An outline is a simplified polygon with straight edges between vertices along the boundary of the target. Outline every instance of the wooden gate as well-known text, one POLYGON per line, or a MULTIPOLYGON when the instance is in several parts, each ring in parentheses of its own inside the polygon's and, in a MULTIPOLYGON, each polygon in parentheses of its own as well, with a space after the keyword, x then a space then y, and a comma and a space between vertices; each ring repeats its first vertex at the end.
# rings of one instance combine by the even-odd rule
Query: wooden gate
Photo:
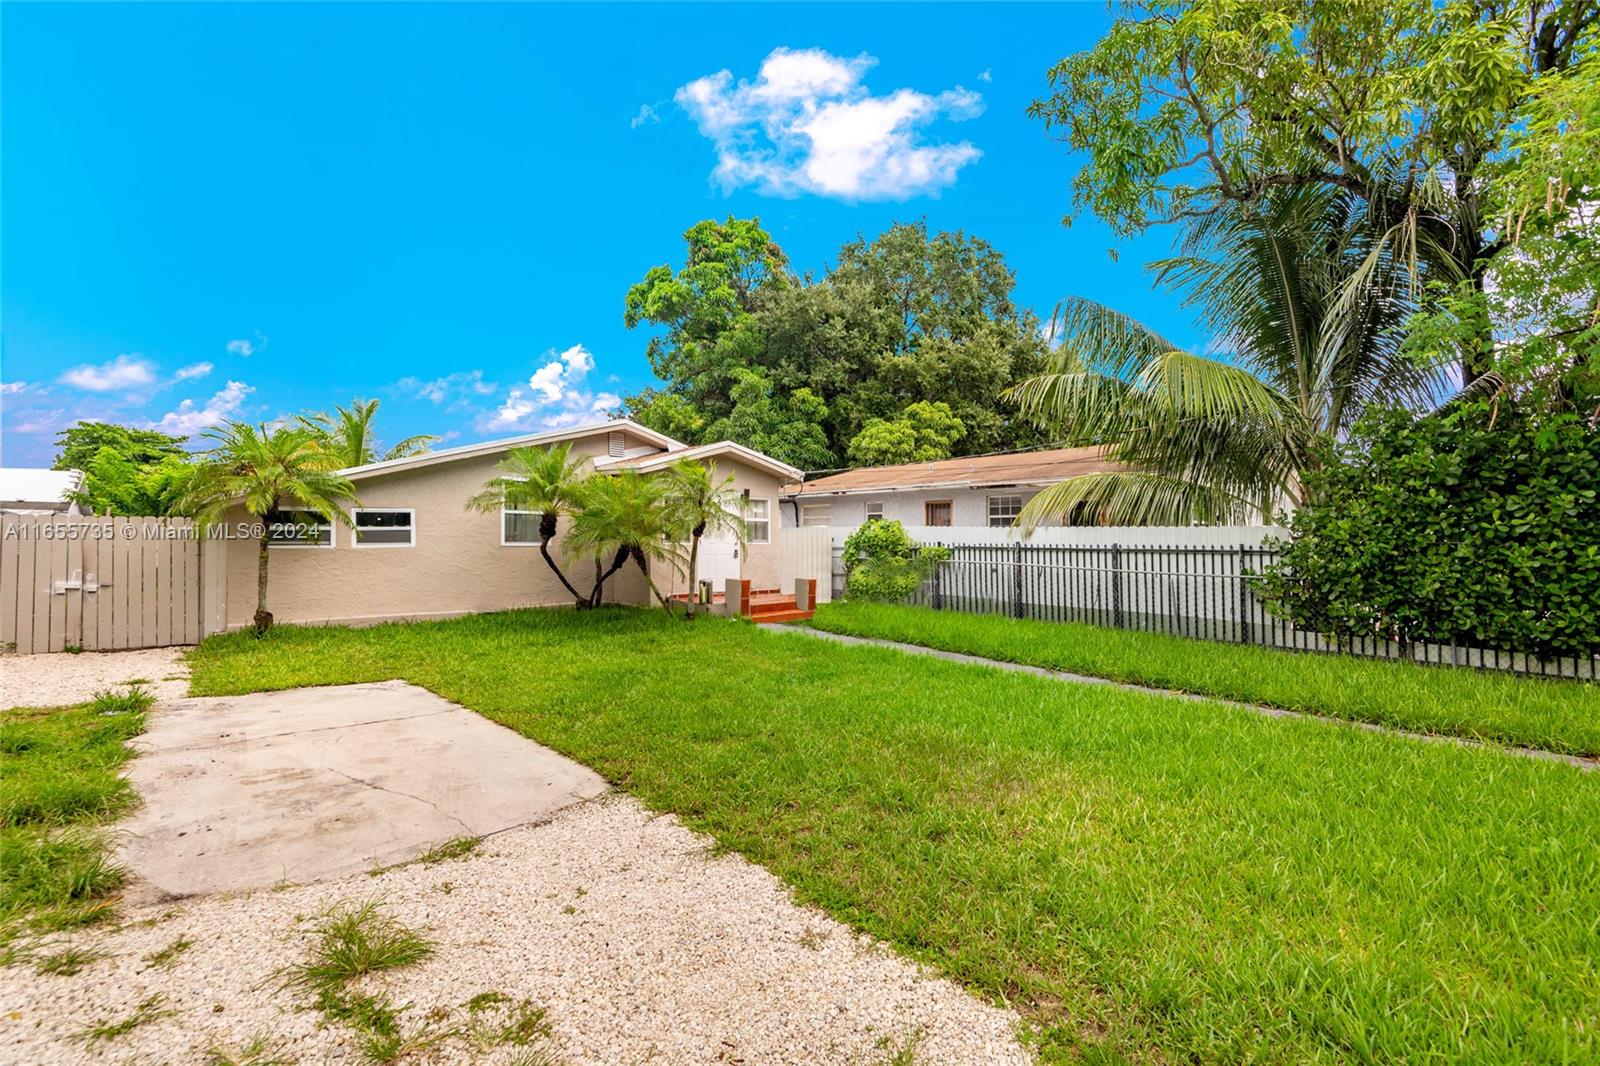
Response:
POLYGON ((17 653, 105 650, 195 644, 202 637, 200 543, 193 525, 186 519, 93 517, 7 514, 0 523, 0 644, 17 653))

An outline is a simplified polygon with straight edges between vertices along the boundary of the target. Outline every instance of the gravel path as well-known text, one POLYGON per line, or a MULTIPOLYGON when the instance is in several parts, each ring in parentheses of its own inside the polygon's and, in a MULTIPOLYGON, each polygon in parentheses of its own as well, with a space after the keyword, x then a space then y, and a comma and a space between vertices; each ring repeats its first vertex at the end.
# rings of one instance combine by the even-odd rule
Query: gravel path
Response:
POLYGON ((160 702, 184 697, 187 693, 189 672, 181 657, 187 648, 175 647, 111 652, 56 653, 31 655, 6 655, 0 658, 0 708, 62 706, 85 702, 97 691, 142 678, 160 702))
MULTIPOLYGON (((382 898, 386 912, 431 936, 440 950, 430 961, 386 975, 381 984, 396 1002, 410 1002, 406 1024, 419 1025, 431 1009, 454 1009, 483 991, 530 999, 549 1011, 551 1061, 577 1064, 682 1063, 888 1063, 909 1046, 917 1064, 1026 1064, 1014 1014, 987 1004, 792 898, 772 874, 736 856, 714 856, 705 837, 619 793, 560 811, 551 821, 488 837, 473 856, 307 886, 128 909, 119 929, 78 934, 70 943, 107 954, 72 976, 44 976, 21 964, 0 971, 0 1061, 35 1064, 90 1062, 201 1062, 214 1045, 241 1049, 258 1034, 273 1040, 278 1056, 301 1063, 361 1061, 348 1029, 319 1025, 320 1014, 299 1008, 305 994, 281 990, 273 973, 304 958, 312 919, 332 903, 382 898), (120 1019, 156 993, 174 1013, 90 1047, 68 1035, 97 1022, 120 1019), (182 937, 194 943, 165 968, 142 960, 182 937)), ((511 1047, 477 1052, 458 1039, 405 1062, 515 1062, 511 1047)))

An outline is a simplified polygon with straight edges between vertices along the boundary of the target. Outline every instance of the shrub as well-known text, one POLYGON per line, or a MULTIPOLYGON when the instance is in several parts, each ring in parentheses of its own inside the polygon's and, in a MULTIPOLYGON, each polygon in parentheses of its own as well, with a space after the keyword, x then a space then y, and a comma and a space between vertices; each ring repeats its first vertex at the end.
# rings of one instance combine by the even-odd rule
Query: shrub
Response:
POLYGON ((1572 414, 1530 415, 1504 399, 1457 405, 1421 419, 1403 411, 1378 410, 1359 423, 1349 441, 1332 449, 1305 479, 1312 502, 1292 518, 1292 536, 1279 560, 1263 575, 1262 596, 1272 610, 1307 628, 1338 637, 1374 636, 1399 640, 1466 644, 1545 655, 1600 652, 1600 433, 1572 414))
POLYGON ((846 537, 843 550, 847 579, 847 596, 853 599, 902 601, 914 594, 936 565, 951 558, 949 550, 941 547, 920 545, 911 538, 899 521, 868 521, 846 537))

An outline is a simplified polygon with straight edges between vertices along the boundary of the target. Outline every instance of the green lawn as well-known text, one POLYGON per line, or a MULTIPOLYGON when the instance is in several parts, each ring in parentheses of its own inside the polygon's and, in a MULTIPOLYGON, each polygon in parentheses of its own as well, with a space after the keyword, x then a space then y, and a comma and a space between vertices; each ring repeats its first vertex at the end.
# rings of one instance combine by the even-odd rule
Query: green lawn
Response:
POLYGON ((1095 1061, 1594 1060, 1600 1051, 1600 779, 1563 765, 1253 714, 1238 709, 1009 674, 878 649, 846 647, 715 618, 684 625, 652 612, 611 609, 595 613, 531 611, 371 629, 280 628, 261 642, 243 633, 212 639, 191 655, 197 695, 405 677, 558 749, 774 871, 809 901, 1024 1013, 1048 1058, 1084 1055, 1095 1061))
POLYGON ((1476 738, 1570 754, 1600 755, 1600 685, 1422 665, 1214 643, 1157 634, 1113 630, 1088 625, 938 611, 923 607, 843 602, 821 606, 811 625, 832 632, 892 640, 1047 668, 1432 733, 1476 738))
POLYGON ((130 754, 124 743, 142 731, 150 695, 136 691, 102 695, 81 707, 0 711, 0 948, 8 962, 20 956, 16 943, 24 934, 49 932, 90 922, 104 915, 123 872, 107 858, 107 824, 138 801, 119 771, 130 754))

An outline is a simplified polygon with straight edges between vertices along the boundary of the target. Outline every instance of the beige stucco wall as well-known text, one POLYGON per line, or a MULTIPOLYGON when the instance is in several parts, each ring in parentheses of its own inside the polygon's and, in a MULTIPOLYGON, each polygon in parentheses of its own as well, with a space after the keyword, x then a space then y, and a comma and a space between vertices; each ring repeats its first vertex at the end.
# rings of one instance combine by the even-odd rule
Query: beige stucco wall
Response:
MULTIPOLYGON (((463 504, 494 475, 501 455, 487 455, 369 477, 356 482, 360 507, 407 507, 415 510, 416 542, 412 547, 352 547, 352 529, 336 528, 334 548, 277 547, 270 550, 268 604, 277 622, 360 623, 390 619, 435 618, 529 606, 569 605, 573 600, 542 560, 537 545, 500 545, 500 514, 468 512, 463 504)), ((742 574, 758 588, 776 587, 779 569, 778 478, 724 457, 715 460, 719 471, 735 476, 734 488, 771 501, 771 537, 767 544, 749 544, 741 555, 742 574)), ((255 608, 257 543, 235 540, 228 542, 226 616, 229 629, 249 625, 255 608)), ((643 603, 648 596, 642 579, 631 562, 607 582, 607 602, 643 603)), ((570 558, 563 549, 565 519, 552 549, 576 587, 586 592, 593 584, 593 560, 570 558)), ((688 583, 669 562, 657 562, 651 571, 662 588, 685 591, 688 583)), ((573 441, 574 456, 604 455, 606 435, 573 441)), ((241 512, 229 521, 247 521, 241 512)), ((628 447, 645 443, 629 439, 628 447)))
MULTIPOLYGON (((441 617, 522 607, 571 604, 572 599, 542 559, 536 544, 501 546, 499 513, 468 512, 463 505, 495 474, 500 455, 490 455, 401 470, 356 481, 360 506, 414 508, 417 540, 413 547, 353 548, 350 528, 335 528, 335 548, 275 547, 270 550, 268 604, 278 622, 365 622, 385 619, 441 617)), ((233 540, 228 551, 228 627, 248 626, 255 608, 257 544, 233 540)), ((607 581, 607 602, 643 602, 644 586, 636 571, 629 566, 607 581)), ((565 521, 552 549, 575 585, 584 592, 593 585, 593 559, 572 559, 562 549, 565 521)), ((602 435, 573 442, 573 455, 593 456, 605 452, 606 436, 602 435)))

